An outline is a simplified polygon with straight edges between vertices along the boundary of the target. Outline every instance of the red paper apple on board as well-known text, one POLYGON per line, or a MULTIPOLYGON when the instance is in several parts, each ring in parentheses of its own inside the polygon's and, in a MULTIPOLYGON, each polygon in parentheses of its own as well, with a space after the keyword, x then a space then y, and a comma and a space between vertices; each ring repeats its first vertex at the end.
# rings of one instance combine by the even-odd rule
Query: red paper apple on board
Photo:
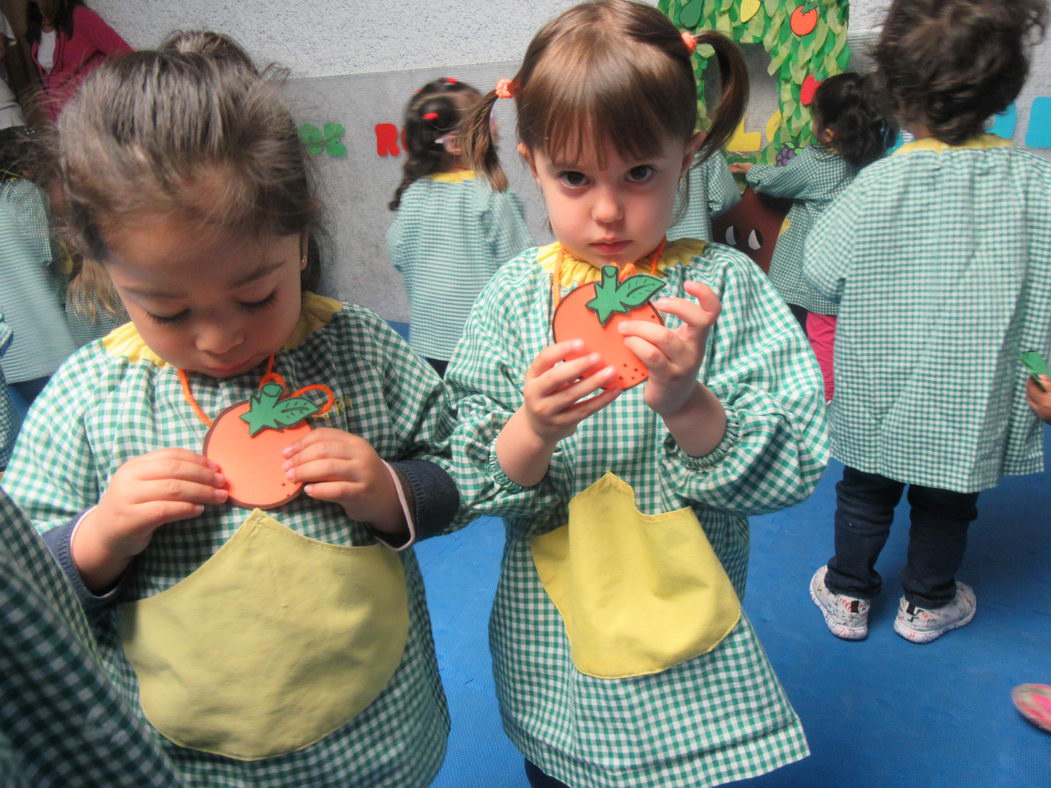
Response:
POLYGON ((800 5, 793 11, 790 17, 790 25, 793 32, 799 37, 805 36, 813 32, 816 27, 818 20, 817 2, 808 2, 800 5))

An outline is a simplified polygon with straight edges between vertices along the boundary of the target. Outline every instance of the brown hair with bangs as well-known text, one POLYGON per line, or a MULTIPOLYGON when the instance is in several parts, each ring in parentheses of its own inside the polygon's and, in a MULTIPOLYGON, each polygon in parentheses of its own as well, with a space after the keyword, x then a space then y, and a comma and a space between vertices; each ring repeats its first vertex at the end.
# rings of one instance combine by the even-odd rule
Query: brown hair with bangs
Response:
MULTIPOLYGON (((667 138, 687 140, 697 131, 697 94, 690 50, 669 18, 651 5, 625 0, 602 0, 574 6, 544 26, 530 43, 520 69, 514 78, 518 139, 527 149, 571 157, 592 144, 601 157, 607 139, 619 155, 637 160, 652 155, 667 138)), ((696 43, 713 47, 722 79, 722 95, 698 160, 702 160, 727 142, 740 121, 747 103, 748 84, 745 65, 736 45, 720 33, 705 31, 695 36, 696 43)), ((497 98, 495 90, 485 96, 465 122, 464 153, 475 169, 483 169, 495 189, 504 190, 508 182, 499 163, 488 118, 497 98)))
MULTIPOLYGON (((293 117, 277 94, 283 73, 270 68, 260 75, 247 56, 229 57, 229 46, 238 46, 225 38, 221 57, 192 47, 140 51, 104 61, 88 78, 60 116, 57 137, 52 143, 64 233, 73 252, 83 258, 84 270, 99 269, 71 283, 71 296, 81 302, 113 298, 97 288, 107 278, 100 268, 109 256, 106 235, 146 214, 169 214, 213 228, 253 235, 302 235, 307 241, 303 288, 312 290, 320 274, 322 228, 315 175, 308 162, 293 117)), ((198 39, 206 44, 215 37, 204 35, 198 39)))

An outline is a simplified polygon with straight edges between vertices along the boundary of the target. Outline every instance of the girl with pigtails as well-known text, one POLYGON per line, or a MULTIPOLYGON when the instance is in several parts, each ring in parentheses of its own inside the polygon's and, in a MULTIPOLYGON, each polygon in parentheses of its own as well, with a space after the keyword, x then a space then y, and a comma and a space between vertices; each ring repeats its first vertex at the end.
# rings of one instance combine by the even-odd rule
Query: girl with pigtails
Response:
POLYGON ((556 242, 524 252, 503 266, 476 302, 446 376, 452 469, 468 517, 483 513, 505 518, 507 539, 489 627, 496 687, 505 731, 523 754, 532 786, 708 786, 762 774, 808 755, 805 735, 741 607, 748 559, 748 515, 791 506, 811 494, 828 459, 820 374, 798 325, 762 272, 743 253, 691 239, 665 242, 680 184, 698 153, 701 161, 723 146, 742 116, 747 94, 746 71, 738 49, 718 32, 681 33, 650 4, 607 0, 575 6, 546 25, 532 40, 518 74, 499 83, 472 112, 464 140, 467 159, 499 189, 506 185, 490 132, 489 116, 498 97, 516 102, 519 149, 543 194, 556 242), (698 43, 714 48, 724 91, 707 134, 698 134, 693 59, 698 43))
POLYGON ((531 245, 520 198, 512 192, 491 190, 484 178, 469 167, 463 156, 460 127, 464 115, 481 96, 476 89, 454 78, 440 78, 427 83, 409 100, 404 117, 406 160, 402 179, 388 208, 398 213, 387 235, 390 260, 403 275, 410 306, 410 346, 443 375, 475 299, 500 265, 531 245))

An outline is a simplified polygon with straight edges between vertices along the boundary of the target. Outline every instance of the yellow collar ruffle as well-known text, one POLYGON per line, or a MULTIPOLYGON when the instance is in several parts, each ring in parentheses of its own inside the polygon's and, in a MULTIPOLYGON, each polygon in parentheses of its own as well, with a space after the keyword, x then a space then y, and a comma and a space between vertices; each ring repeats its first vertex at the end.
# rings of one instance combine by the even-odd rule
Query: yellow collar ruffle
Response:
MULTIPOLYGON (((561 280, 559 284, 563 287, 575 287, 601 280, 601 270, 588 262, 577 258, 567 251, 563 251, 561 280)), ((666 247, 657 263, 657 275, 661 276, 666 268, 676 265, 685 264, 703 252, 707 245, 704 241, 685 238, 669 243, 666 247)), ((546 273, 553 274, 562 247, 558 241, 538 248, 538 263, 546 273)), ((639 266, 640 273, 649 273, 649 261, 643 261, 639 266)))
MULTIPOLYGON (((291 350, 302 345, 313 332, 327 325, 342 306, 340 301, 304 291, 300 316, 282 350, 291 350)), ((126 358, 133 362, 149 362, 158 367, 171 366, 148 347, 132 322, 128 322, 112 331, 102 340, 104 348, 110 355, 126 358)))
POLYGON ((437 173, 427 176, 428 179, 435 182, 450 183, 458 183, 470 180, 474 180, 477 176, 477 171, 468 169, 437 173))
POLYGON ((971 149, 977 149, 981 150, 1011 146, 1011 142, 1001 137, 990 134, 983 134, 966 141, 958 145, 951 145, 932 137, 917 140, 904 145, 891 155, 897 155, 926 150, 940 153, 952 150, 971 149))

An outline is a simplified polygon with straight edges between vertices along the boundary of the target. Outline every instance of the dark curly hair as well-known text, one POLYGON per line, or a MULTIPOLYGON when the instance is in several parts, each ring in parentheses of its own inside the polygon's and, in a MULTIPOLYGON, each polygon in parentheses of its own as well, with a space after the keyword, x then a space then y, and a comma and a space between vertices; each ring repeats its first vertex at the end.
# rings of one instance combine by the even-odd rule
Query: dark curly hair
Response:
POLYGON ((1023 86, 1029 70, 1029 46, 1043 36, 1047 20, 1047 0, 893 0, 874 54, 882 80, 893 99, 905 125, 923 123, 934 137, 949 144, 958 144, 981 133, 986 120, 1009 106, 1023 86))
POLYGON ((480 99, 480 93, 468 84, 455 79, 443 77, 429 82, 417 91, 407 105, 404 116, 404 146, 407 154, 403 170, 403 178, 388 206, 393 211, 398 209, 403 193, 413 182, 428 175, 444 171, 452 162, 452 157, 438 140, 442 137, 455 131, 472 105, 480 99))
POLYGON ((848 72, 825 79, 816 91, 811 109, 817 126, 832 129, 835 135, 833 146, 836 152, 855 167, 861 168, 881 157, 894 143, 897 131, 885 94, 874 84, 874 80, 853 72, 848 72))

